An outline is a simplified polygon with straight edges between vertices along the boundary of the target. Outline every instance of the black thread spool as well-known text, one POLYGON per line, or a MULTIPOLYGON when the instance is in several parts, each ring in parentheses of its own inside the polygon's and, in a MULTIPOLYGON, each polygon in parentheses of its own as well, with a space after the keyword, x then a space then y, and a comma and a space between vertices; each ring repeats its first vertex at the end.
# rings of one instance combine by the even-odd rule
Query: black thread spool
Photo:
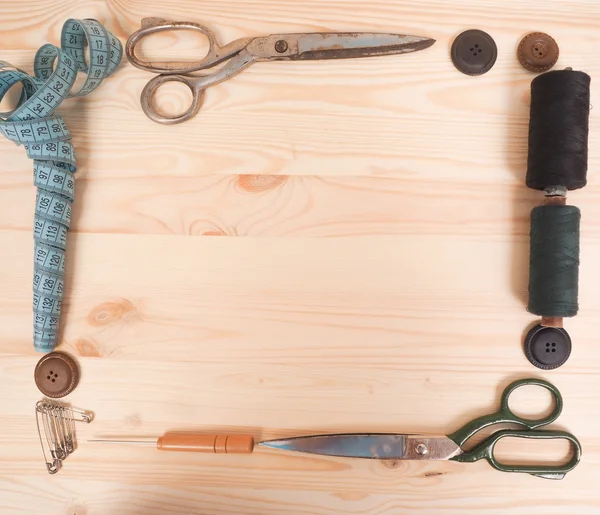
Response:
POLYGON ((580 214, 578 207, 566 205, 566 192, 586 186, 590 92, 590 77, 585 73, 569 69, 542 74, 532 81, 528 164, 526 183, 529 188, 545 191, 545 204, 533 209, 531 215, 529 293, 528 311, 542 317, 541 322, 529 331, 525 340, 525 352, 529 360, 538 368, 551 369, 561 366, 569 357, 571 350, 571 340, 563 325, 563 318, 576 316, 578 309, 579 238, 580 214))

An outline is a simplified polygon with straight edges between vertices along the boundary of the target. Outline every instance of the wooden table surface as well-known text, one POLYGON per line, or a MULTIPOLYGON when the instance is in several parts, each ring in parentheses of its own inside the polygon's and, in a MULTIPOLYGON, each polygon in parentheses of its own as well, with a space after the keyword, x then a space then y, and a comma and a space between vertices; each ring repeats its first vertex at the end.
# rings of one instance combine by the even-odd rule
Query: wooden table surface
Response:
MULTIPOLYGON (((213 28, 221 41, 273 33, 315 31, 387 31, 430 36, 438 41, 431 49, 409 55, 340 61, 260 63, 208 91, 200 115, 179 127, 152 123, 140 109, 139 93, 152 76, 127 62, 91 96, 66 101, 60 109, 72 133, 79 166, 73 226, 70 233, 61 349, 78 357, 82 379, 67 401, 96 413, 94 423, 78 428, 79 447, 55 477, 46 474, 36 430, 33 404, 42 397, 32 378, 39 356, 32 347, 32 224, 35 198, 30 161, 21 147, 0 139, 3 168, 0 178, 0 514, 65 515, 258 514, 598 514, 600 510, 600 295, 598 291, 600 252, 600 92, 593 79, 588 186, 568 196, 582 211, 579 315, 565 322, 574 344, 571 358, 562 368, 544 373, 530 365, 522 351, 523 333, 537 318, 526 312, 529 211, 542 202, 540 193, 525 188, 530 74, 517 63, 515 49, 522 36, 533 29, 550 33, 561 47, 558 69, 569 66, 596 75, 600 70, 600 5, 594 0, 419 0, 253 0, 110 0, 24 0, 0 3, 0 58, 31 72, 35 50, 44 43, 59 44, 61 25, 69 18, 95 17, 124 42, 146 15, 200 22, 213 28), (498 472, 485 463, 387 462, 311 457, 263 451, 247 456, 169 454, 149 448, 99 446, 86 441, 96 435, 147 436, 170 430, 249 432, 259 439, 323 432, 386 431, 447 433, 497 406, 502 388, 515 378, 546 377, 562 391, 566 406, 555 427, 569 430, 581 440, 584 453, 580 465, 561 482, 498 472), (497 42, 499 54, 495 68, 481 78, 461 75, 448 56, 453 37, 469 27, 487 30, 497 42)), ((560 445, 511 443, 497 449, 504 459, 562 460, 567 449, 560 445)), ((156 38, 143 48, 146 55, 194 57, 198 39, 182 34, 156 38)), ((531 390, 519 394, 515 407, 529 414, 543 408, 546 398, 531 390)), ((182 109, 188 96, 176 87, 160 94, 165 110, 182 109)))

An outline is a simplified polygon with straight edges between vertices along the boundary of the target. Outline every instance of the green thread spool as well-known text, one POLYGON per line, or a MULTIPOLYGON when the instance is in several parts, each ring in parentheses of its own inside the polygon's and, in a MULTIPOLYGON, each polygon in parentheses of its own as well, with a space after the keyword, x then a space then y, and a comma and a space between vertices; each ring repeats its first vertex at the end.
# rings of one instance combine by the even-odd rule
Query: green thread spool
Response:
POLYGON ((580 211, 576 206, 558 205, 541 205, 531 211, 529 296, 528 311, 543 317, 574 317, 578 311, 579 236, 580 220, 580 211))

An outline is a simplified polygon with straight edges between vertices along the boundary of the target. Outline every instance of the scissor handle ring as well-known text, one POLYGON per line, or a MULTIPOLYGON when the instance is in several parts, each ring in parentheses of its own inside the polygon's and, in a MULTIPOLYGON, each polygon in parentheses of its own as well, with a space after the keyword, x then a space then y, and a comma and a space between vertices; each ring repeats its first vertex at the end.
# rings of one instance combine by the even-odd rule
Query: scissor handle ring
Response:
POLYGON ((563 400, 559 390, 552 384, 542 379, 534 378, 528 378, 515 381, 507 386, 504 391, 501 398, 501 405, 500 412, 507 418, 511 418, 515 422, 524 426, 530 429, 535 429, 539 427, 547 425, 555 421, 561 414, 563 407, 563 400), (550 392, 554 400, 554 408, 550 414, 542 418, 531 418, 521 417, 515 414, 509 407, 509 400, 512 393, 522 386, 539 386, 544 388, 550 392))
POLYGON ((551 383, 542 379, 531 378, 520 379, 511 383, 505 388, 500 401, 500 412, 504 414, 507 418, 511 418, 517 423, 522 425, 530 429, 535 429, 552 423, 560 416, 563 406, 562 396, 556 387, 551 383), (511 396, 513 392, 523 386, 540 386, 548 390, 554 399, 554 408, 550 414, 542 418, 532 418, 520 417, 513 412, 508 404, 511 396))
POLYGON ((192 83, 193 78, 182 75, 158 75, 148 82, 142 91, 140 99, 142 108, 147 117, 158 123, 170 125, 184 122, 192 118, 199 111, 204 93, 204 89, 199 88, 192 83), (157 89, 166 82, 179 82, 185 84, 192 91, 192 102, 189 108, 182 114, 175 116, 166 116, 157 111, 153 99, 157 89))
POLYGON ((467 452, 460 454, 452 459, 459 462, 474 462, 485 458, 495 469, 505 472, 521 472, 548 479, 562 479, 567 473, 575 468, 580 461, 582 452, 581 444, 574 435, 563 431, 553 430, 512 430, 508 429, 497 431, 476 447, 467 452), (572 454, 571 458, 566 464, 553 465, 549 464, 539 465, 527 465, 505 464, 498 460, 494 454, 495 445, 503 438, 518 438, 534 440, 544 439, 549 440, 561 439, 566 440, 570 443, 572 454))
POLYGON ((563 405, 562 396, 556 387, 550 383, 541 379, 533 378, 528 378, 515 381, 506 387, 501 397, 501 402, 499 411, 479 417, 467 423, 462 428, 447 436, 461 447, 475 434, 485 428, 497 424, 501 424, 514 423, 530 430, 549 424, 558 418, 562 411, 563 405), (540 419, 531 419, 518 416, 509 408, 509 400, 510 396, 515 390, 522 386, 540 386, 550 391, 554 399, 555 403, 554 408, 550 414, 540 419))
POLYGON ((158 18, 144 18, 140 29, 131 34, 126 42, 125 53, 132 65, 140 69, 156 73, 169 74, 185 74, 200 70, 208 67, 218 59, 221 49, 216 40, 214 33, 207 26, 192 22, 172 22, 158 18), (135 47, 143 38, 159 32, 172 31, 177 30, 190 30, 199 32, 206 36, 209 43, 209 48, 206 56, 202 59, 193 63, 163 62, 158 62, 155 64, 149 61, 143 61, 139 59, 135 53, 135 47))

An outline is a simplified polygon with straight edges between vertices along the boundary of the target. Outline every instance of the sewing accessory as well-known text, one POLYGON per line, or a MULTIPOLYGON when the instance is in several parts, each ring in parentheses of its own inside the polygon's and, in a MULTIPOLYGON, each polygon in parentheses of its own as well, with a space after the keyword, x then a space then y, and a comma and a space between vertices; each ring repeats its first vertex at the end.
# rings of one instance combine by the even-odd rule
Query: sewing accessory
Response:
MULTIPOLYGON (((447 436, 403 434, 369 433, 316 435, 264 441, 257 446, 283 450, 351 458, 391 459, 400 460, 450 460, 462 462, 473 462, 485 458, 495 469, 506 472, 522 472, 549 479, 561 479, 578 464, 581 456, 580 442, 572 434, 562 431, 537 429, 556 420, 562 411, 563 402, 560 392, 552 384, 540 379, 524 379, 513 382, 504 391, 499 412, 477 418, 459 430, 447 436), (525 465, 507 465, 500 462, 494 457, 494 447, 501 438, 512 438, 532 439, 563 439, 570 442, 574 454, 569 462, 563 465, 545 465, 541 466, 525 465), (514 414, 509 407, 509 396, 520 386, 538 386, 549 390, 554 400, 554 410, 547 416, 536 419, 525 419, 514 414), (468 451, 464 451, 464 445, 475 434, 487 427, 509 423, 516 424, 526 429, 506 429, 495 432, 480 444, 468 451)), ((158 438, 139 440, 103 438, 88 440, 95 443, 152 446, 160 450, 207 453, 250 454, 254 449, 254 438, 249 435, 206 435, 194 433, 169 432, 158 438)))
POLYGON ((61 352, 53 352, 43 356, 37 363, 34 373, 35 382, 38 388, 45 396, 53 398, 61 398, 66 396, 74 390, 78 383, 79 379, 79 370, 76 361, 68 354, 61 352))
POLYGON ((374 433, 314 435, 260 442, 260 446, 283 450, 322 455, 355 458, 406 460, 450 460, 460 462, 474 462, 484 458, 498 471, 526 473, 546 479, 561 479, 579 463, 581 455, 581 447, 579 442, 572 434, 557 430, 541 430, 537 429, 555 421, 562 411, 562 398, 559 391, 551 384, 540 379, 523 379, 512 383, 503 392, 500 410, 495 413, 477 418, 450 435, 440 436, 413 434, 380 434, 374 433), (560 465, 509 465, 499 462, 494 455, 494 448, 497 442, 504 438, 543 439, 563 439, 570 442, 574 454, 567 464, 560 465), (536 419, 525 419, 514 414, 509 407, 509 397, 517 388, 527 385, 540 386, 551 392, 555 402, 554 409, 550 415, 536 419), (506 429, 497 431, 476 446, 467 451, 464 447, 471 437, 486 427, 507 423, 516 424, 526 429, 506 429))
POLYGON ((534 32, 525 35, 519 44, 517 52, 517 57, 521 65, 526 69, 533 72, 540 73, 550 70, 556 63, 559 57, 559 47, 555 40, 547 34, 540 32, 534 32))
POLYGON ((529 147, 526 183, 529 188, 544 191, 545 197, 544 204, 533 209, 531 213, 528 311, 542 317, 540 322, 527 333, 524 345, 526 357, 538 368, 547 369, 557 368, 569 358, 572 341, 563 326, 563 317, 574 317, 578 311, 578 284, 580 243, 580 210, 575 206, 566 205, 566 191, 584 187, 587 182, 587 170, 590 92, 590 77, 585 73, 568 69, 548 72, 537 77, 531 82, 531 107, 529 131, 529 147))
POLYGON ((144 440, 112 439, 108 438, 94 439, 88 440, 88 442, 94 443, 152 446, 160 450, 171 451, 228 454, 248 454, 253 452, 254 448, 254 438, 250 435, 221 435, 183 432, 168 432, 158 438, 152 438, 144 440))
POLYGON ((566 362, 570 355, 572 346, 570 337, 564 328, 549 327, 545 327, 538 324, 531 328, 525 339, 525 353, 528 360, 538 368, 547 370, 557 368, 566 362))
POLYGON ((60 48, 50 44, 43 45, 37 52, 34 59, 34 77, 6 62, 0 61, 0 101, 15 84, 21 83, 23 88, 16 108, 9 112, 0 113, 0 133, 18 145, 23 145, 29 157, 34 160, 34 181, 37 191, 34 225, 34 269, 33 292, 34 326, 34 348, 41 352, 50 352, 57 344, 60 317, 64 288, 65 252, 74 196, 75 156, 70 134, 62 117, 54 112, 66 98, 87 95, 97 88, 103 80, 115 71, 122 57, 122 44, 94 19, 81 20, 69 19, 62 28, 60 48), (71 91, 79 71, 88 74, 82 86, 77 92, 71 91), (89 64, 86 58, 86 46, 89 52, 89 64))
POLYGON ((93 413, 74 408, 65 404, 43 400, 36 403, 35 411, 38 433, 47 469, 50 474, 55 474, 60 470, 62 462, 75 451, 77 445, 75 427, 76 422, 90 423, 93 419, 93 413))
POLYGON ((142 70, 161 74, 149 81, 141 95, 141 103, 143 111, 150 119, 163 124, 174 124, 183 122, 193 117, 200 108, 205 89, 232 77, 255 62, 266 61, 344 59, 400 54, 423 50, 434 44, 435 40, 425 37, 407 35, 359 32, 345 33, 320 33, 276 34, 265 37, 245 38, 239 39, 221 47, 217 42, 215 34, 208 27, 192 22, 171 22, 158 18, 144 18, 139 30, 129 36, 125 52, 132 65, 142 70), (135 47, 142 39, 155 33, 176 30, 190 30, 199 32, 208 38, 209 48, 207 55, 195 63, 175 62, 149 62, 140 60, 135 53, 135 47), (168 82, 180 82, 189 87, 193 98, 190 108, 180 116, 165 116, 156 111, 152 101, 157 88, 168 82), (193 72, 209 69, 228 60, 217 72, 196 76, 188 75, 193 72))
POLYGON ((497 57, 497 47, 493 38, 486 32, 476 29, 472 29, 463 32, 456 37, 451 48, 451 58, 454 65, 458 70, 467 75, 474 76, 482 75, 488 72, 495 64, 497 57))

